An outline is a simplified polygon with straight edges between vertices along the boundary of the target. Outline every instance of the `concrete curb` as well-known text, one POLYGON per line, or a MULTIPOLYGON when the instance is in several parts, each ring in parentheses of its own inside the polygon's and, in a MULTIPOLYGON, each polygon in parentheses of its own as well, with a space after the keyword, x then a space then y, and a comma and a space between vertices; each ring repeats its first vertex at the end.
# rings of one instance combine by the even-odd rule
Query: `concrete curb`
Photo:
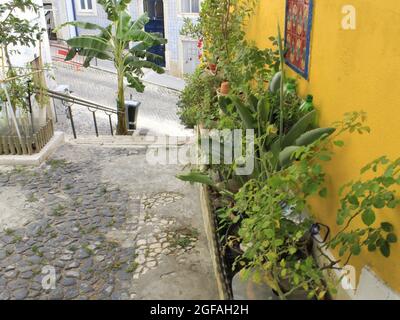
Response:
POLYGON ((218 240, 216 234, 216 228, 214 216, 212 212, 210 199, 207 186, 202 185, 200 188, 200 198, 201 210, 205 227, 207 239, 213 265, 214 272, 216 279, 219 296, 221 300, 228 300, 230 299, 227 286, 223 272, 221 268, 222 264, 221 258, 219 252, 218 240))
MULTIPOLYGON (((200 204, 207 238, 215 276, 217 284, 218 293, 221 300, 230 300, 229 289, 229 285, 225 280, 226 278, 222 269, 223 262, 221 258, 218 241, 217 234, 217 230, 216 223, 213 211, 211 205, 211 201, 209 195, 209 191, 208 187, 204 185, 200 185, 199 189, 200 193, 200 204)), ((196 140, 197 142, 200 136, 200 131, 203 126, 201 125, 197 125, 194 130, 196 134, 196 140)), ((200 148, 197 152, 201 153, 200 148)))
POLYGON ((51 139, 39 153, 31 155, 4 155, 0 156, 0 165, 16 165, 37 166, 44 162, 60 145, 64 144, 65 140, 64 133, 57 131, 51 139))

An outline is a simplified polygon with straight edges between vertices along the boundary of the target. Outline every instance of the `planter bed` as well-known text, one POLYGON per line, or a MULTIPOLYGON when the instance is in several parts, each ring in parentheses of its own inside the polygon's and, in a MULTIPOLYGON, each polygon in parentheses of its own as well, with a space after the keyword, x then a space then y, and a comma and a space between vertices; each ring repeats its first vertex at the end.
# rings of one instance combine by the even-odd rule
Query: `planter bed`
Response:
POLYGON ((213 207, 213 198, 209 188, 204 185, 200 185, 201 208, 210 250, 219 294, 221 300, 229 300, 233 299, 231 284, 232 279, 229 275, 229 271, 225 257, 223 254, 223 250, 220 239, 220 235, 217 231, 218 222, 213 207))
MULTIPOLYGON (((220 295, 221 299, 230 300, 242 299, 251 300, 263 299, 264 300, 279 300, 271 288, 264 284, 258 284, 250 279, 243 281, 243 285, 235 290, 232 286, 233 282, 237 281, 241 269, 237 265, 233 268, 236 257, 242 254, 239 243, 233 247, 227 246, 224 239, 231 235, 237 235, 238 224, 234 224, 228 228, 218 228, 219 222, 218 215, 215 213, 218 208, 218 194, 206 186, 202 185, 201 188, 202 212, 206 226, 208 236, 215 266, 215 273, 220 291, 220 295)), ((301 300, 305 299, 304 292, 295 292, 288 300, 301 300)), ((324 300, 332 300, 331 296, 327 295, 324 300)), ((329 278, 333 275, 327 275, 329 278)))

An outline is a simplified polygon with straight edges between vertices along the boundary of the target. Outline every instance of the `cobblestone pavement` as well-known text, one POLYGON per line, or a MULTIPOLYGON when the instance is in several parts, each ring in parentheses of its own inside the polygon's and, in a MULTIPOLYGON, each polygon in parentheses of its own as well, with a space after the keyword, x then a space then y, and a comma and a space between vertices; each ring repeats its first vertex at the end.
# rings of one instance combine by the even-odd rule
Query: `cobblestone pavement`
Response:
MULTIPOLYGON (((124 95, 129 99, 131 94, 133 99, 141 102, 138 117, 138 130, 144 133, 155 135, 187 136, 193 134, 192 130, 183 128, 176 113, 177 109, 178 93, 164 88, 151 85, 147 85, 144 93, 138 93, 128 87, 124 95)), ((116 82, 115 75, 111 73, 94 69, 82 69, 78 71, 71 67, 61 63, 56 64, 55 75, 56 80, 59 85, 69 85, 75 96, 93 101, 112 108, 116 107, 116 82)), ((75 105, 72 109, 78 135, 91 135, 95 134, 93 122, 92 113, 88 111, 86 107, 75 105)), ((72 133, 70 124, 60 103, 56 103, 57 105, 59 123, 57 125, 58 129, 68 133, 72 133)), ((105 112, 96 112, 100 135, 110 135, 109 119, 105 112)), ((117 121, 115 116, 113 116, 114 129, 117 121)))
POLYGON ((217 291, 201 216, 197 189, 172 177, 182 169, 176 166, 150 166, 145 163, 145 148, 105 148, 90 146, 79 146, 67 144, 63 146, 41 167, 0 168, 0 299, 217 299, 217 291), (54 266, 56 279, 55 290, 42 287, 44 278, 54 266))

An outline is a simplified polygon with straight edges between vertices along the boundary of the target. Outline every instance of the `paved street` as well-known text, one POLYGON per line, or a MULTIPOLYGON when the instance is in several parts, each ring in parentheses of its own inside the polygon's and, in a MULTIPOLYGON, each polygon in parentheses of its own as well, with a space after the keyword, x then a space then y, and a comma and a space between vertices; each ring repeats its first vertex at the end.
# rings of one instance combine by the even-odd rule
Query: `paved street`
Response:
POLYGON ((217 291, 201 215, 197 188, 184 183, 173 177, 183 169, 177 166, 148 165, 145 158, 146 147, 108 148, 65 144, 44 164, 39 168, 24 167, 8 168, 0 167, 0 299, 217 299, 217 291), (50 269, 55 272, 55 289, 43 287, 43 282, 50 269))
MULTIPOLYGON (((138 132, 156 135, 187 136, 193 134, 192 130, 186 129, 181 124, 176 112, 177 108, 178 94, 177 92, 153 85, 147 85, 144 93, 138 93, 131 89, 127 89, 125 95, 128 100, 132 94, 133 100, 137 100, 141 102, 138 118, 138 132)), ((114 108, 116 107, 116 78, 114 74, 107 72, 94 69, 82 69, 78 71, 72 67, 61 63, 57 63, 55 71, 56 82, 60 85, 69 85, 75 96, 93 101, 100 104, 114 108)), ((78 135, 94 135, 94 130, 92 113, 88 111, 86 107, 76 105, 72 107, 78 135)), ((96 112, 100 134, 105 135, 110 135, 108 116, 103 112, 96 112)), ((71 134, 71 127, 69 121, 66 117, 59 102, 57 104, 59 117, 58 129, 71 134)), ((113 117, 114 125, 117 117, 113 117)))
MULTIPOLYGON (((146 159, 147 145, 118 144, 106 147, 100 142, 109 138, 95 138, 91 112, 87 108, 74 105, 72 109, 77 133, 80 139, 63 145, 40 167, 0 167, 0 299, 218 299, 218 294, 200 208, 198 189, 174 177, 184 169, 176 165, 150 165, 146 159)), ((151 135, 192 136, 193 132, 180 125, 176 112, 177 92, 150 85, 142 95, 127 89, 126 97, 131 95, 142 103, 139 114, 138 133, 151 135)), ((68 84, 74 95, 110 107, 115 107, 115 74, 92 69, 79 71, 59 66, 55 72, 57 84, 68 84)), ((58 117, 57 129, 71 134, 71 125, 60 102, 56 106, 58 117)), ((96 114, 100 135, 110 136, 108 116, 99 110, 96 114)))

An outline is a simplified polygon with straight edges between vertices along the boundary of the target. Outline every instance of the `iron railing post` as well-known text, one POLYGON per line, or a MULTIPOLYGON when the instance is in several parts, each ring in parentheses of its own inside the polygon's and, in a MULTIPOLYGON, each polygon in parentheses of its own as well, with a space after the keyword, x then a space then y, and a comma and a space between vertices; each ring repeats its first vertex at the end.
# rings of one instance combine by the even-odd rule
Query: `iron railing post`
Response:
POLYGON ((111 135, 113 136, 114 135, 113 131, 113 127, 112 122, 111 114, 108 114, 110 127, 111 135))
POLYGON ((92 111, 94 124, 95 128, 96 135, 97 137, 99 136, 97 124, 96 117, 95 112, 96 114, 96 111, 92 111))
POLYGON ((74 139, 77 139, 76 130, 75 132, 75 127, 72 114, 71 106, 68 106, 68 109, 70 117, 71 125, 73 133, 74 139))

